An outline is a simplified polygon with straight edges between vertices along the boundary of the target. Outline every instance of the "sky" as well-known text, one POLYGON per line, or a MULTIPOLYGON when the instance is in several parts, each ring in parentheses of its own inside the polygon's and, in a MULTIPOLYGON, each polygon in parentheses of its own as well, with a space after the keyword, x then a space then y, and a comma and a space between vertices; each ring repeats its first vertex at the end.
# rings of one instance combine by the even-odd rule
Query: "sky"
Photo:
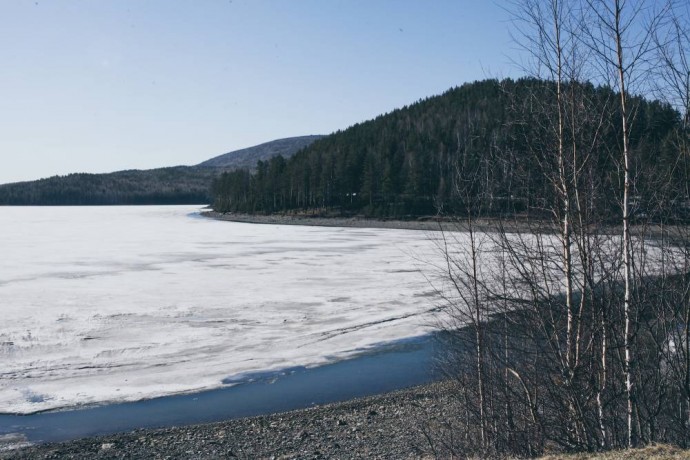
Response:
POLYGON ((223 153, 284 137, 331 133, 467 82, 483 79, 520 76, 514 63, 517 51, 511 41, 509 15, 497 0, 29 0, 0 0, 0 184, 78 172, 100 172, 195 164, 223 153))

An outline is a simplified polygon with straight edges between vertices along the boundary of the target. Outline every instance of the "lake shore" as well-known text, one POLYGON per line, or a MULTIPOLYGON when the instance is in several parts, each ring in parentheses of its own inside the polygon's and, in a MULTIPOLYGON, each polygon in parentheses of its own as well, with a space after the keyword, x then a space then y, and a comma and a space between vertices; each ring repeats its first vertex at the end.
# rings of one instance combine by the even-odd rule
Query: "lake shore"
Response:
MULTIPOLYGON (((270 214, 222 213, 208 210, 200 212, 201 216, 217 220, 232 222, 271 225, 291 225, 358 228, 397 229, 429 232, 444 231, 468 231, 468 222, 462 219, 442 218, 435 216, 427 216, 406 220, 368 218, 361 216, 343 217, 312 214, 292 214, 288 213, 270 214)), ((472 223, 475 231, 523 233, 555 234, 560 230, 552 221, 528 219, 523 216, 517 216, 504 219, 494 218, 483 218, 475 219, 472 223)), ((681 241, 687 238, 688 232, 688 227, 683 225, 668 225, 660 226, 656 224, 633 224, 630 229, 633 235, 657 239, 662 237, 669 238, 671 242, 675 240, 681 241)), ((612 225, 603 225, 597 230, 602 234, 617 235, 623 231, 620 226, 612 225)))
MULTIPOLYGON (((224 213, 213 211, 201 211, 201 216, 218 220, 231 222, 274 225, 295 225, 333 227, 362 228, 393 229, 411 230, 431 232, 438 231, 454 231, 467 229, 467 222, 450 218, 439 218, 435 216, 428 216, 405 220, 368 218, 361 216, 346 217, 305 214, 266 214, 224 213)), ((482 218, 472 223, 476 230, 494 230, 502 224, 511 231, 550 233, 556 229, 548 223, 515 219, 505 220, 501 222, 497 219, 482 218)))
POLYGON ((171 428, 137 430, 125 433, 29 447, 0 453, 0 459, 30 459, 67 458, 75 459, 108 458, 193 458, 198 459, 229 458, 417 458, 431 455, 424 432, 426 428, 446 422, 457 404, 454 382, 444 381, 414 387, 389 393, 287 412, 215 423, 171 428))
POLYGON ((217 220, 244 223, 279 225, 294 225, 359 228, 379 228, 436 231, 448 224, 433 219, 421 220, 394 220, 374 219, 359 217, 325 217, 316 215, 298 214, 272 214, 268 215, 236 213, 221 213, 213 211, 203 211, 200 215, 217 220))

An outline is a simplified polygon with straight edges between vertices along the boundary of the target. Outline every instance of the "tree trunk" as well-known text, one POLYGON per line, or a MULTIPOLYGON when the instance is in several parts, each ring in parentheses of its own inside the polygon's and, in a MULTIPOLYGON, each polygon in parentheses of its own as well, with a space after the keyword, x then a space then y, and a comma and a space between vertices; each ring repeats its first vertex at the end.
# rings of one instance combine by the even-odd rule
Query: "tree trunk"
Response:
POLYGON ((621 0, 615 0, 614 34, 617 62, 617 73, 620 89, 620 102, 622 122, 622 142, 623 152, 624 182, 622 208, 622 222, 623 228, 622 233, 624 284, 624 368, 627 405, 627 433, 628 447, 634 447, 636 443, 633 427, 634 397, 633 378, 633 355, 631 329, 632 253, 630 231, 629 227, 630 223, 629 205, 630 195, 630 158, 628 132, 628 121, 626 87, 626 80, 622 42, 621 19, 621 0))

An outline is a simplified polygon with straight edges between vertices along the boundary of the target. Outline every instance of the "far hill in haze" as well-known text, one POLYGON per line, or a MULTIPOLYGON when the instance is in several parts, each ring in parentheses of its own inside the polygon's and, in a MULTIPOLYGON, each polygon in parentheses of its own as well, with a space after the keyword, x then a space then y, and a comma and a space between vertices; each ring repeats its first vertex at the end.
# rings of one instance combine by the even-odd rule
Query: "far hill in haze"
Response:
POLYGON ((101 174, 78 173, 47 178, 34 181, 19 182, 0 185, 0 205, 114 205, 137 204, 205 204, 211 202, 210 187, 213 179, 223 172, 243 168, 254 169, 259 160, 266 161, 277 155, 287 158, 323 136, 303 136, 278 140, 224 154, 194 166, 181 166, 143 170, 130 170, 101 174))
POLYGON ((308 136, 303 136, 280 139, 243 149, 224 154, 210 159, 199 164, 198 166, 205 167, 221 167, 227 169, 254 169, 259 160, 264 161, 279 155, 287 159, 300 150, 308 146, 317 140, 325 136, 322 135, 310 135, 308 136))

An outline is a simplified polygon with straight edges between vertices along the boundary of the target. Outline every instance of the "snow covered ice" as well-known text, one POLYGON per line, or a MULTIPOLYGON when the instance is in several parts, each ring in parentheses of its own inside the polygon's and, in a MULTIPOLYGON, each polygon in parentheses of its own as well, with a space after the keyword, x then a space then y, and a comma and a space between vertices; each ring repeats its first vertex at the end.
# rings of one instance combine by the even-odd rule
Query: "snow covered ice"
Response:
POLYGON ((0 314, 0 413, 25 413, 88 404, 134 400, 221 387, 224 379, 235 380, 248 373, 303 365, 312 366, 340 359, 381 343, 428 333, 433 318, 429 310, 438 302, 427 280, 419 273, 420 261, 433 257, 436 251, 423 232, 413 231, 244 224, 215 221, 199 217, 197 206, 87 207, 0 208, 0 314))

